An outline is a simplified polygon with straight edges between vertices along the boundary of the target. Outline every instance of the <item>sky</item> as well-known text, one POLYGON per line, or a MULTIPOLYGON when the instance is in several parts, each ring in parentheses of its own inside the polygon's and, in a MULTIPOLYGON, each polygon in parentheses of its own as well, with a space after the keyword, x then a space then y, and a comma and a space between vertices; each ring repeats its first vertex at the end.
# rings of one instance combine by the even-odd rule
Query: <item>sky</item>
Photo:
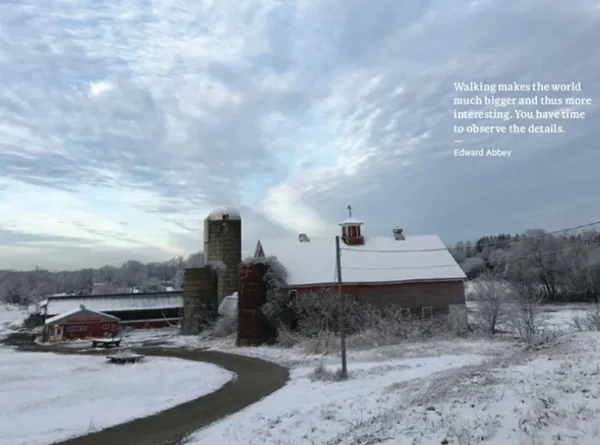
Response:
POLYGON ((128 260, 157 261, 202 250, 203 220, 211 209, 224 205, 237 207, 242 214, 244 251, 250 252, 262 236, 337 235, 337 223, 347 217, 347 205, 364 223, 364 235, 392 235, 393 227, 403 227, 407 235, 438 234, 446 244, 494 233, 513 233, 532 228, 559 229, 597 220, 600 98, 600 0, 428 0, 405 2, 394 0, 135 0, 120 2, 100 0, 0 0, 0 268, 26 269, 38 266, 55 270, 118 264, 128 260), (581 82, 582 91, 570 95, 593 98, 585 119, 565 122, 565 134, 469 135, 462 137, 464 148, 487 147, 513 151, 510 157, 454 157, 453 111, 454 81, 496 83, 581 82))

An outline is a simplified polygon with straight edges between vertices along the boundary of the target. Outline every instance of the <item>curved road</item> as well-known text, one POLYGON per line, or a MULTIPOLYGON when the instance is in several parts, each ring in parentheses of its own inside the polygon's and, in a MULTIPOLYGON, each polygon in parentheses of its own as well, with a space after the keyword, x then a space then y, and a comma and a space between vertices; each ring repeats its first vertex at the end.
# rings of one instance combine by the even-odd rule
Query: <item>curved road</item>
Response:
MULTIPOLYGON (((215 392, 147 417, 134 420, 93 433, 55 443, 55 445, 182 445, 189 434, 248 406, 269 395, 284 386, 290 376, 287 368, 259 359, 212 351, 153 348, 143 347, 132 350, 147 356, 170 357, 212 363, 236 374, 238 378, 229 382, 215 392)), ((98 352, 89 352, 59 349, 49 349, 32 346, 21 346, 19 350, 42 352, 57 352, 65 354, 98 354, 98 352)), ((118 409, 119 400, 115 400, 115 409, 118 409)))

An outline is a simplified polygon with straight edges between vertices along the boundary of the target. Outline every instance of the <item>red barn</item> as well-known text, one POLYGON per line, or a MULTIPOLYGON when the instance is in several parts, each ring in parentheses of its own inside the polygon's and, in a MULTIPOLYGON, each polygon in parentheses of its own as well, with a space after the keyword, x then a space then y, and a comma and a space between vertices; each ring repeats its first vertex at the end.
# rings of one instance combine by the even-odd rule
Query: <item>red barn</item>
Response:
MULTIPOLYGON (((419 316, 427 316, 434 313, 448 313, 452 307, 464 311, 465 299, 464 282, 466 276, 437 235, 417 236, 404 236, 402 229, 394 229, 389 236, 368 237, 363 234, 361 221, 350 218, 341 223, 341 261, 343 292, 365 302, 381 307, 393 304, 419 316)), ((284 266, 288 274, 287 283, 290 297, 299 292, 308 292, 337 287, 336 266, 336 249, 334 237, 310 238, 304 233, 297 238, 261 239, 257 245, 254 258, 275 257, 284 266)))
POLYGON ((114 335, 118 333, 120 320, 116 317, 104 313, 86 309, 82 304, 79 309, 72 311, 63 313, 47 319, 44 328, 44 341, 58 341, 78 339, 93 337, 102 337, 114 335))

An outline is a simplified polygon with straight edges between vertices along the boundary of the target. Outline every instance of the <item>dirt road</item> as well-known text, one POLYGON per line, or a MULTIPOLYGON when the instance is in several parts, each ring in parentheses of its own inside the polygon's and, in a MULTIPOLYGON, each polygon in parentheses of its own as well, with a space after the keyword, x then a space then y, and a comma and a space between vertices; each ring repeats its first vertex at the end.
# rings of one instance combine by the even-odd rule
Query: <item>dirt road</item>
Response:
MULTIPOLYGON (((212 363, 237 374, 238 378, 228 383, 215 392, 148 417, 138 419, 97 432, 52 444, 59 445, 180 445, 185 443, 185 438, 191 433, 240 410, 256 402, 279 389, 287 382, 289 374, 287 369, 275 364, 258 359, 212 351, 151 348, 134 348, 134 351, 148 356, 169 357, 212 363)), ((58 352, 66 354, 81 354, 83 351, 55 350, 51 351, 34 346, 21 346, 21 350, 52 352, 58 352)), ((115 400, 115 409, 118 409, 119 400, 115 400)), ((95 352, 85 352, 91 354, 95 352)))

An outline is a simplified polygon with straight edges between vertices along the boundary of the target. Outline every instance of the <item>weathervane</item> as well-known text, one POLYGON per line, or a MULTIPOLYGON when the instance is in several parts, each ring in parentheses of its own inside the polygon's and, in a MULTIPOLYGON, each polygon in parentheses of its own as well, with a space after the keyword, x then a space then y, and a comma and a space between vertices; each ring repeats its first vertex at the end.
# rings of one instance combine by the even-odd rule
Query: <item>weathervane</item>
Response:
POLYGON ((352 218, 352 207, 353 206, 349 205, 347 207, 349 213, 349 217, 352 218))

